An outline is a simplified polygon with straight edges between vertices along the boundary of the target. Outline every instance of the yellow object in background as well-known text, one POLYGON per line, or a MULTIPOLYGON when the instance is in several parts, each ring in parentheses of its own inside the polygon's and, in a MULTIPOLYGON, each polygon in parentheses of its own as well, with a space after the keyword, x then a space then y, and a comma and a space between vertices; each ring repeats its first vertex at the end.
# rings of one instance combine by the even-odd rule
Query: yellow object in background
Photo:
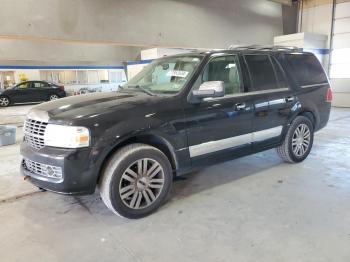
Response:
POLYGON ((22 73, 23 74, 19 74, 20 83, 21 82, 29 81, 28 80, 28 76, 27 78, 26 74, 22 73))

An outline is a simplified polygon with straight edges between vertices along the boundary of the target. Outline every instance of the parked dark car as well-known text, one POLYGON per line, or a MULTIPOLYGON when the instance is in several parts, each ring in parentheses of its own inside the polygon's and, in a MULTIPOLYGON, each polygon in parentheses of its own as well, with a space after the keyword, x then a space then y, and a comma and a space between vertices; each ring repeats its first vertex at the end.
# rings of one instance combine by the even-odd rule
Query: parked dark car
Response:
POLYGON ((308 155, 313 145, 314 132, 324 127, 328 121, 331 107, 332 93, 328 79, 320 63, 313 54, 275 47, 271 48, 240 48, 231 50, 193 53, 166 57, 156 60, 147 66, 117 93, 96 93, 67 98, 37 106, 28 115, 24 126, 25 139, 21 146, 23 161, 21 166, 22 174, 38 187, 64 194, 92 194, 98 186, 103 200, 107 207, 115 213, 128 218, 140 218, 153 212, 167 199, 174 177, 216 163, 274 148, 284 161, 292 163, 302 162, 308 155))
POLYGON ((18 84, 14 86, 7 89, 0 89, 0 107, 6 107, 12 104, 25 103, 31 103, 38 102, 55 100, 67 96, 63 86, 43 81, 27 81, 18 84))

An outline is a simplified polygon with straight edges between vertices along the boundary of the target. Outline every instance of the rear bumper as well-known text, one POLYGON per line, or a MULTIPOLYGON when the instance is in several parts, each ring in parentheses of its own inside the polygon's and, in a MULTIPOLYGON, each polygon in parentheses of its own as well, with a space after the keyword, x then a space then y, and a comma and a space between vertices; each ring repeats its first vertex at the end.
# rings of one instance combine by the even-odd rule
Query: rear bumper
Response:
POLYGON ((23 158, 34 162, 41 165, 50 166, 62 169, 62 178, 57 178, 49 177, 30 171, 30 169, 26 167, 26 164, 22 161, 20 170, 22 175, 28 177, 30 182, 39 187, 51 191, 64 194, 75 195, 92 194, 95 190, 97 179, 97 175, 95 166, 93 166, 89 160, 91 150, 90 148, 76 149, 63 149, 59 148, 45 147, 39 150, 35 150, 26 143, 22 142, 20 151, 23 158))

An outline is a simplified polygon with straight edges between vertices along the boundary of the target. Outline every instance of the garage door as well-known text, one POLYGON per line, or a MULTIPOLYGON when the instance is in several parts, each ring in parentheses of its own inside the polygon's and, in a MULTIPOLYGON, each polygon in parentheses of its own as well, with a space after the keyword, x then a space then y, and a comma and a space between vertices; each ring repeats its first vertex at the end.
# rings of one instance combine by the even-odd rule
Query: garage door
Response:
POLYGON ((334 98, 333 105, 338 106, 345 106, 350 107, 350 1, 337 1, 343 3, 337 3, 335 11, 334 26, 333 45, 333 49, 331 63, 330 77, 333 84, 334 98))

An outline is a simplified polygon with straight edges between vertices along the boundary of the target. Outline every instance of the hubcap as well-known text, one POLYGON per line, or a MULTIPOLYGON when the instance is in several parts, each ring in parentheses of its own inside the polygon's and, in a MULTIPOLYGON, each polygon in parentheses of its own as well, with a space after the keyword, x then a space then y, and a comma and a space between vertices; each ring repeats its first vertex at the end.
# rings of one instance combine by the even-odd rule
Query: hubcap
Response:
POLYGON ((2 97, 1 99, 0 97, 0 104, 1 106, 5 106, 9 105, 9 101, 6 97, 2 97))
POLYGON ((51 95, 50 98, 50 100, 57 100, 58 98, 58 96, 56 95, 51 95))
POLYGON ((292 141, 292 149, 294 154, 298 157, 302 157, 307 151, 310 145, 311 135, 309 127, 305 124, 300 124, 295 130, 293 134, 292 141))
POLYGON ((153 203, 159 196, 163 188, 164 184, 164 171, 161 165, 156 160, 148 158, 143 158, 132 163, 124 172, 121 178, 119 186, 119 194, 124 204, 129 207, 133 209, 141 209, 147 207, 153 203))

